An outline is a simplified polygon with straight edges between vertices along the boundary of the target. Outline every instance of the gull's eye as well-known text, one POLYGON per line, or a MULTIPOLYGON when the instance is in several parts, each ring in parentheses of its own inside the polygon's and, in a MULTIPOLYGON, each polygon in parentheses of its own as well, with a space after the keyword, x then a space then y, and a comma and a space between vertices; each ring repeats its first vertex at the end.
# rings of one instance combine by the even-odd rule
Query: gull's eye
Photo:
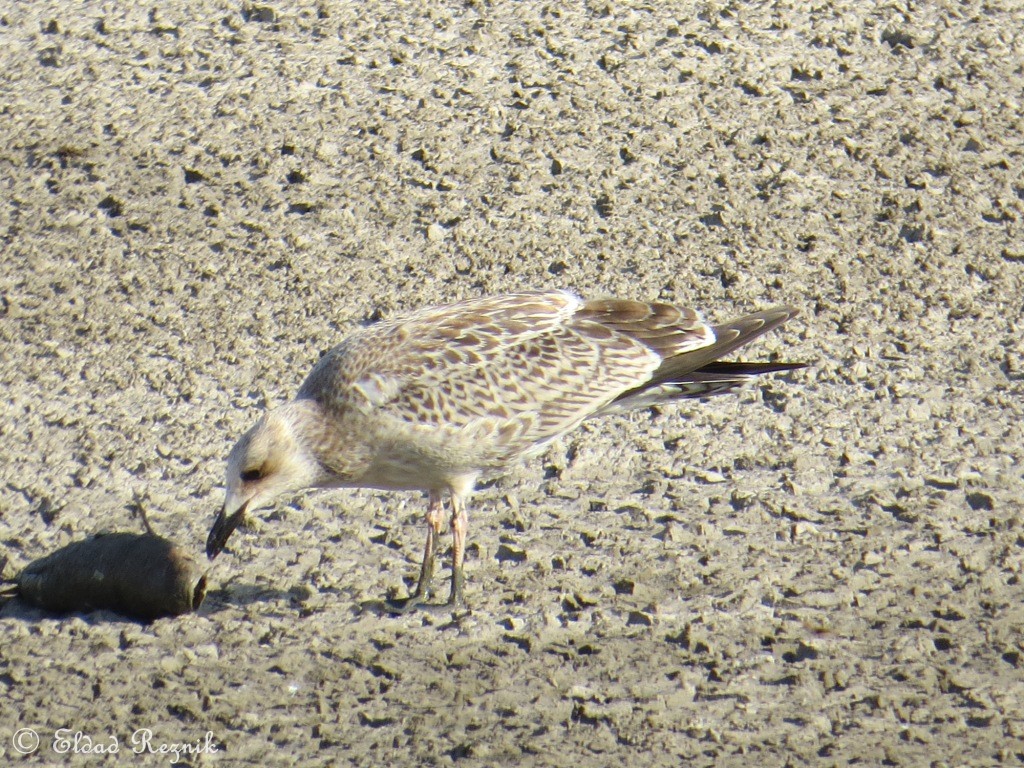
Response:
POLYGON ((258 480, 262 478, 264 473, 259 469, 250 469, 242 472, 241 471, 240 478, 243 482, 250 482, 258 480))

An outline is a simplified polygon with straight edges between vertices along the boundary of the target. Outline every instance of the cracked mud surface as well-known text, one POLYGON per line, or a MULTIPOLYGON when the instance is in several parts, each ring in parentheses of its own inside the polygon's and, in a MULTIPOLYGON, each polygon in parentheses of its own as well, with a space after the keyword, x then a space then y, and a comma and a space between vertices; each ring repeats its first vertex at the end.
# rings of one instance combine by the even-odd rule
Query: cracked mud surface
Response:
POLYGON ((504 480, 482 487, 471 503, 466 614, 379 615, 372 601, 408 590, 418 571, 426 503, 418 494, 342 491, 304 495, 264 512, 256 530, 238 532, 210 571, 210 594, 198 613, 143 626, 104 612, 55 617, 12 601, 0 610, 0 754, 20 765, 99 764, 100 755, 55 753, 50 743, 60 727, 121 745, 120 763, 168 764, 167 755, 130 756, 130 734, 147 727, 164 743, 195 742, 211 731, 219 752, 187 757, 189 765, 717 765, 1014 765, 1024 763, 1023 297, 1024 293, 1024 16, 1012 3, 891 5, 842 2, 813 13, 795 4, 554 7, 540 3, 249 5, 171 2, 130 9, 38 1, 0 11, 0 114, 0 401, 0 540, 8 577, 33 559, 98 530, 142 530, 131 510, 142 503, 157 531, 199 552, 222 498, 223 458, 264 406, 288 399, 319 354, 361 323, 426 304, 527 287, 568 287, 584 295, 660 298, 698 307, 717 321, 780 302, 798 305, 803 315, 750 348, 750 355, 808 361, 810 370, 765 380, 739 397, 591 422, 504 480), (39 732, 41 749, 21 759, 11 739, 22 726, 39 732))

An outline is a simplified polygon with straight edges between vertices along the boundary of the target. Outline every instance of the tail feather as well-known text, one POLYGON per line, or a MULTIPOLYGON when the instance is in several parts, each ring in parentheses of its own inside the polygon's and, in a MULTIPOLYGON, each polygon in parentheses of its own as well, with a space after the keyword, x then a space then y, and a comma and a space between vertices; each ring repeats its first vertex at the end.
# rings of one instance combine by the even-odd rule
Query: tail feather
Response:
POLYGON ((773 330, 798 314, 797 309, 790 307, 779 307, 772 309, 758 312, 714 327, 715 342, 707 346, 666 359, 653 375, 650 384, 656 384, 668 381, 676 381, 687 373, 701 369, 729 354, 760 336, 773 330))
POLYGON ((794 370, 806 367, 804 363, 778 363, 716 362, 685 375, 678 380, 665 383, 679 388, 679 392, 674 398, 703 398, 733 392, 757 375, 794 370))
POLYGON ((720 362, 720 358, 781 325, 799 313, 793 307, 778 307, 749 315, 714 327, 715 340, 712 344, 667 358, 645 384, 623 393, 610 405, 616 410, 644 406, 673 399, 702 398, 732 392, 757 375, 798 369, 806 366, 802 363, 720 362))

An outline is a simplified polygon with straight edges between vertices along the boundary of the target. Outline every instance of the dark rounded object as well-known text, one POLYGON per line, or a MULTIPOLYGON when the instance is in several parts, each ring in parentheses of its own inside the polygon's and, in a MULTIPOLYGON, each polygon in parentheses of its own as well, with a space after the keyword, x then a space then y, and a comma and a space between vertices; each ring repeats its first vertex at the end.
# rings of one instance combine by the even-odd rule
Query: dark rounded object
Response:
POLYGON ((206 594, 206 575, 195 561, 168 540, 156 535, 116 532, 100 534, 68 545, 27 565, 17 579, 18 594, 29 603, 53 612, 87 611, 93 609, 107 609, 146 620, 192 612, 200 606, 206 594))

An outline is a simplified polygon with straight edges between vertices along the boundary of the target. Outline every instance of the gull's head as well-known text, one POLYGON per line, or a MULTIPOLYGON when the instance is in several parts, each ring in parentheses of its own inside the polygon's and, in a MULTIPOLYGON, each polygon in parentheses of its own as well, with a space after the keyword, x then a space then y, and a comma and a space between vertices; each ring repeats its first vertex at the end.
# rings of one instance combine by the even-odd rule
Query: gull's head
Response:
POLYGON ((225 502, 209 534, 206 550, 208 558, 213 559, 223 548, 228 538, 249 512, 268 505, 280 497, 317 484, 323 471, 310 453, 304 438, 303 421, 304 413, 295 402, 266 413, 235 445, 228 457, 225 483, 226 491, 225 502))

